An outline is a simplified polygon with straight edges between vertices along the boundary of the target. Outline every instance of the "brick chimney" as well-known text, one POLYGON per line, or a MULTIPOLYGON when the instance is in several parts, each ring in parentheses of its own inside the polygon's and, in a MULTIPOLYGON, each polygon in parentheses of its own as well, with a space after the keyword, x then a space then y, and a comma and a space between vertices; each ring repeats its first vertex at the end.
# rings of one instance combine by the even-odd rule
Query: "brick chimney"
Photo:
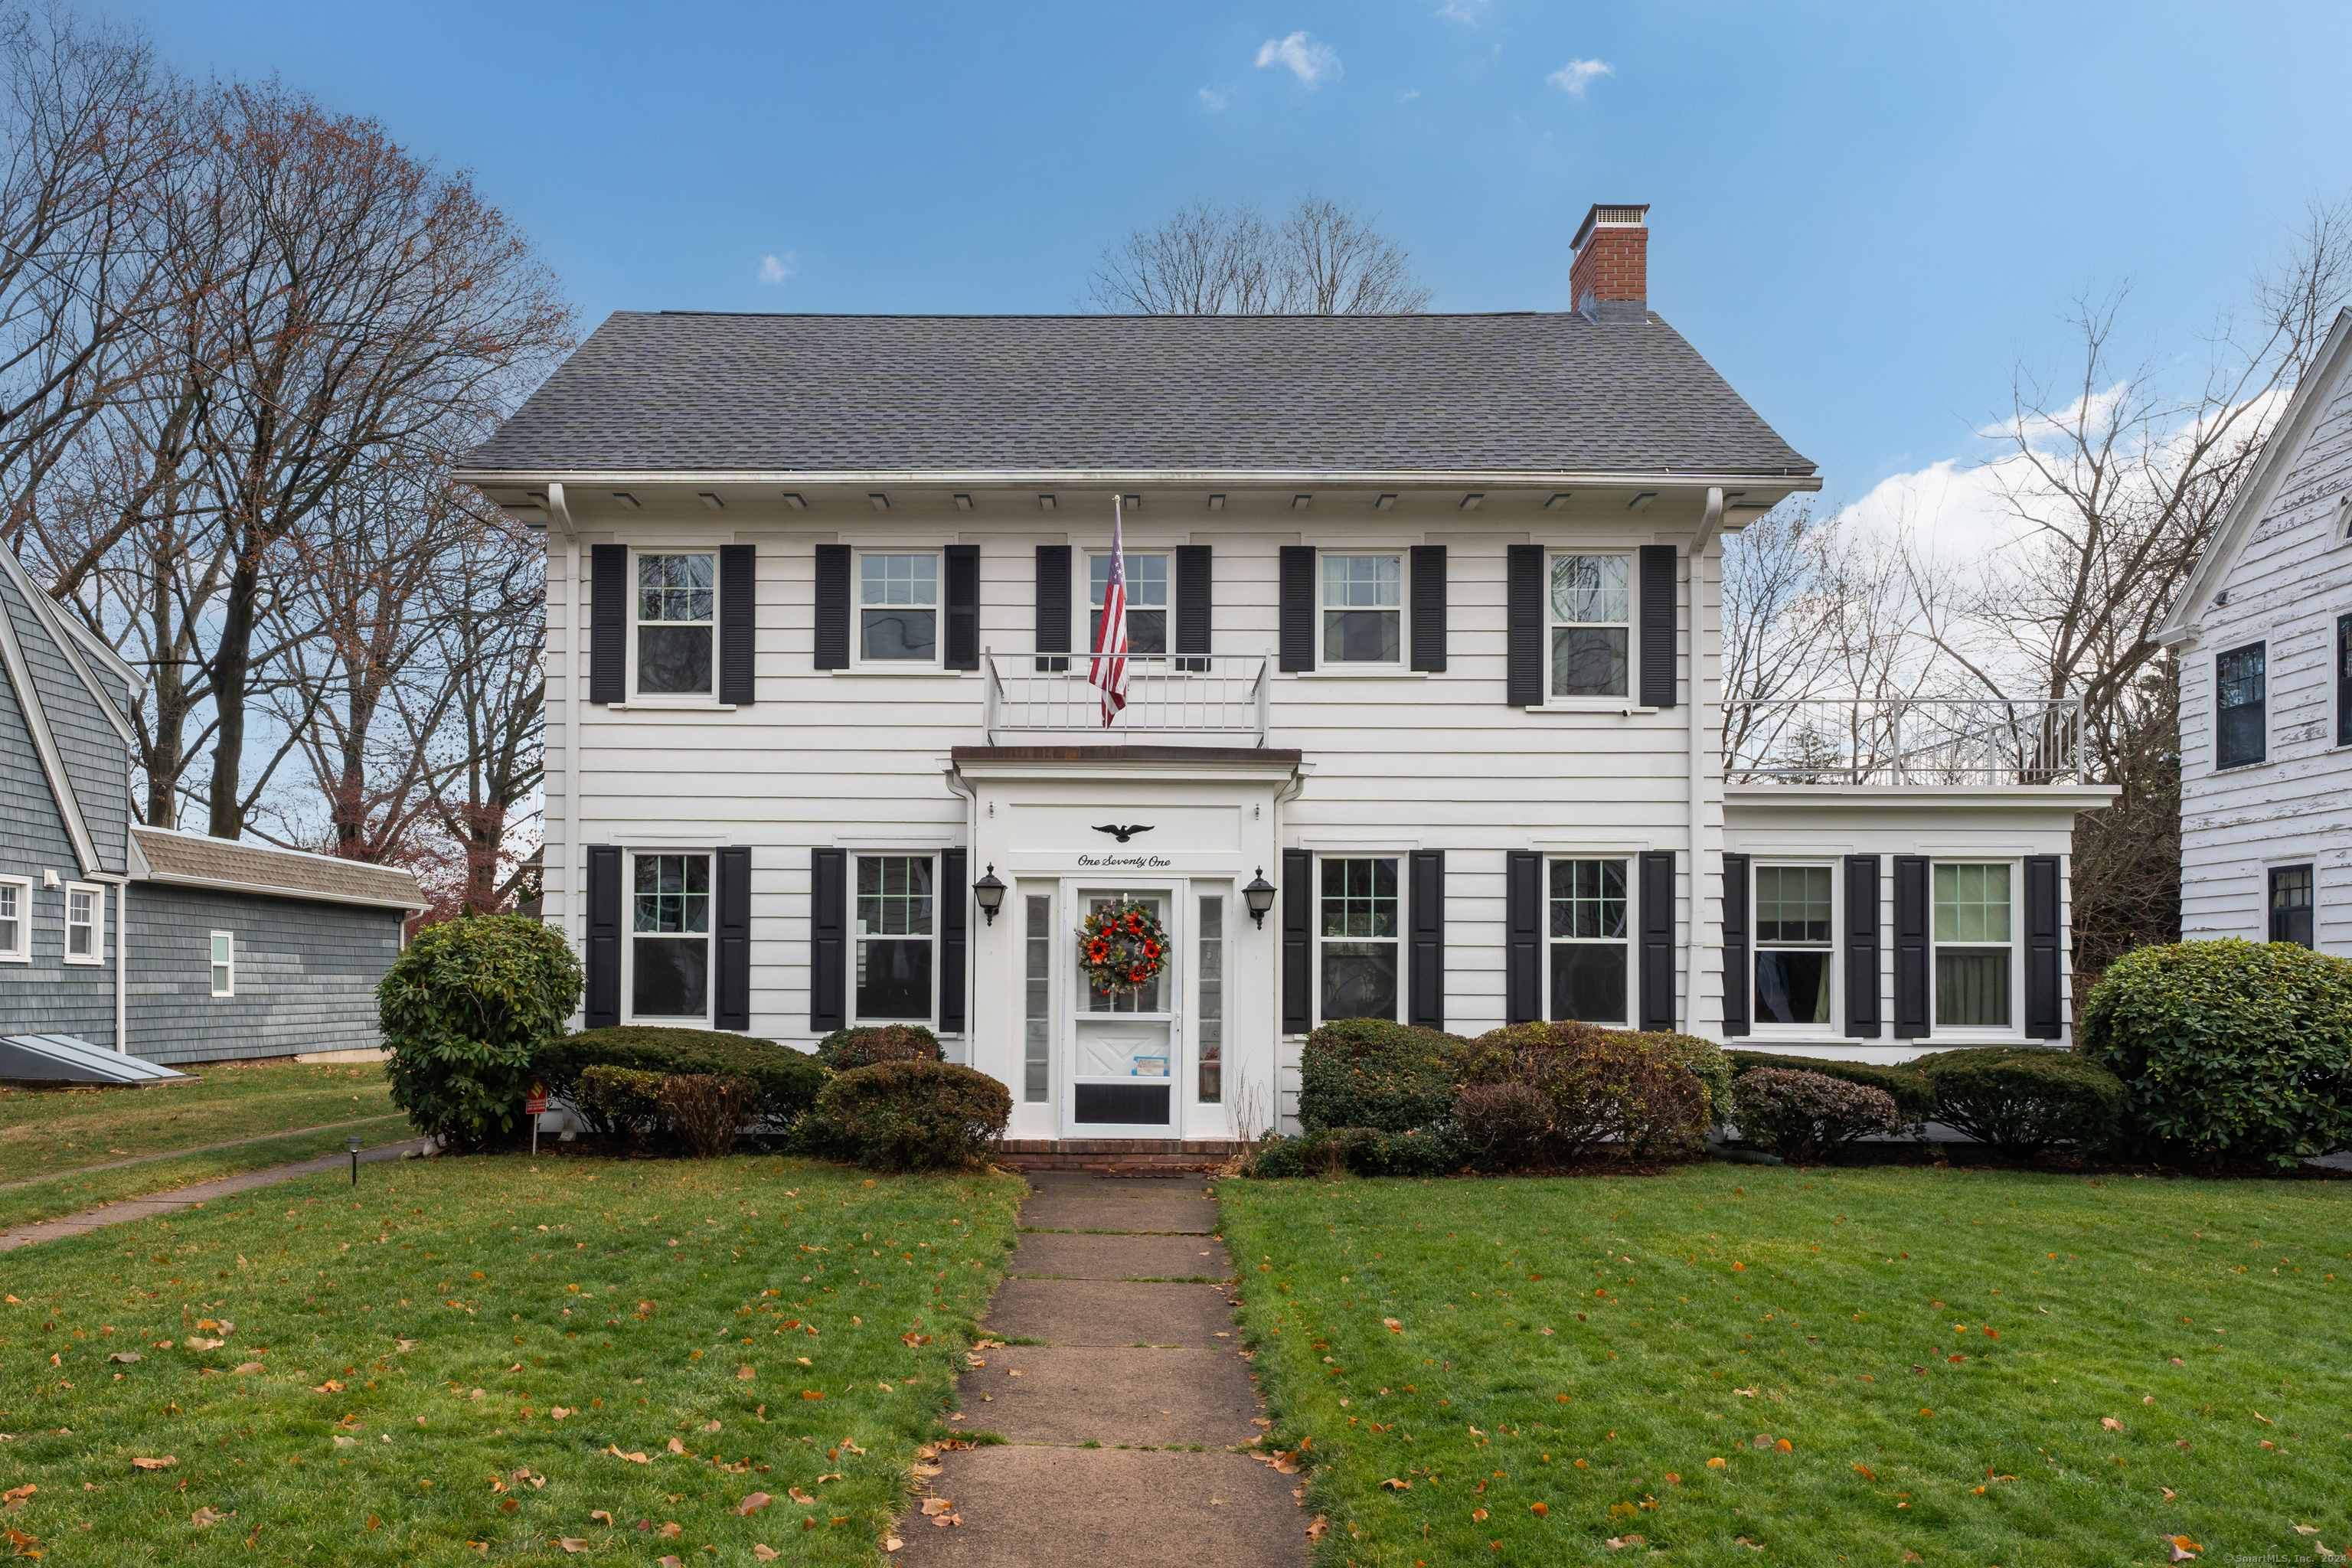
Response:
POLYGON ((1575 256, 1570 273, 1571 298, 1576 310, 1595 321, 1640 321, 1647 310, 1646 257, 1648 204, 1593 204, 1572 240, 1575 256))

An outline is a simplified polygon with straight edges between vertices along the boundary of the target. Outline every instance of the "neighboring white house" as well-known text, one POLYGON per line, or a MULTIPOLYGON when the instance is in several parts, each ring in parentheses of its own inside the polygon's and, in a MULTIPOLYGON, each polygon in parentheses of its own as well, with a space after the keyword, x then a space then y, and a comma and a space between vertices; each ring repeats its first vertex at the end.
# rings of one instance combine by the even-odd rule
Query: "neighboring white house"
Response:
POLYGON ((2071 707, 1975 703, 1752 705, 1724 723, 1717 624, 1723 535, 1820 479, 1645 300, 1646 208, 1595 207, 1579 235, 1570 312, 1360 317, 865 317, 616 313, 466 465, 462 477, 550 531, 546 913, 581 950, 590 976, 583 1023, 695 1023, 807 1045, 845 1024, 919 1020, 1014 1092, 1012 1137, 1035 1148, 1217 1145, 1289 1112, 1300 1037, 1326 1017, 1378 1014, 1473 1034, 1509 1022, 1568 1016, 1885 1061, 1940 1044, 2067 1039, 2066 862, 2074 815, 2112 796, 2074 780, 2071 707), (1175 942, 1173 970, 1137 998, 1109 999, 1081 984, 1074 928, 1113 894, 1152 903, 1175 942), (1108 732, 1085 680, 1117 496, 1123 497, 1133 696, 1108 732))
POLYGON ((2228 937, 2291 942, 2352 957, 2352 310, 2340 316, 2158 638, 2179 654, 2180 677, 2182 937, 2191 940, 2228 937))

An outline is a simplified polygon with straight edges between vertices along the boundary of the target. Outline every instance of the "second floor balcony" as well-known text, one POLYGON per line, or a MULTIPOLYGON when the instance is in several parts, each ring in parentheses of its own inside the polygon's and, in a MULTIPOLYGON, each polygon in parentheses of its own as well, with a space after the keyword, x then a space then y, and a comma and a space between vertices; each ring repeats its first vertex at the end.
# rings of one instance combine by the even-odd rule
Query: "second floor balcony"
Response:
POLYGON ((1272 655, 1129 655, 1126 705, 1105 725, 1099 688, 1088 682, 1088 655, 998 655, 991 651, 982 657, 986 684, 985 724, 989 744, 1018 743, 1049 736, 1068 740, 1086 735, 1120 744, 1139 735, 1201 737, 1234 744, 1265 746, 1270 720, 1272 655))
POLYGON ((2081 704, 2075 700, 1954 699, 1895 697, 1733 701, 1723 712, 1723 758, 1727 783, 1903 786, 2059 785, 2083 783, 2081 704))

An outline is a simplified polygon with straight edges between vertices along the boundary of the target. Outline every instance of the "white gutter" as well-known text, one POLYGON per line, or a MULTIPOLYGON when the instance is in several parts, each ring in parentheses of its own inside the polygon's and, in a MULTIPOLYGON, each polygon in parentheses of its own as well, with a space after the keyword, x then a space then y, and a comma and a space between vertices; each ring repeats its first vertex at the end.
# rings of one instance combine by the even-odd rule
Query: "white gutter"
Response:
POLYGON ((543 842, 541 855, 541 909, 544 921, 548 876, 560 870, 564 893, 560 933, 576 952, 585 953, 584 923, 575 943, 572 930, 584 906, 583 868, 576 865, 572 847, 578 836, 579 781, 582 772, 578 741, 585 731, 580 717, 578 682, 571 678, 580 660, 580 549, 577 530, 570 515, 562 482, 553 480, 547 485, 547 509, 566 540, 563 557, 564 614, 562 631, 567 654, 551 674, 551 683, 561 697, 562 721, 551 724, 547 741, 565 761, 562 772, 565 793, 562 811, 554 816, 551 843, 543 842))
POLYGON ((1684 1006, 1681 1026, 1687 1032, 1697 1034, 1703 899, 1702 864, 1706 771, 1706 713, 1703 657, 1706 620, 1704 600, 1706 554, 1720 528, 1725 500, 1721 487, 1710 487, 1701 524, 1688 549, 1689 649, 1688 753, 1688 820, 1689 884, 1684 1006))
POLYGON ((550 511, 558 511, 551 486, 562 483, 589 487, 773 485, 787 488, 920 486, 1123 486, 1221 485, 1234 486, 1328 485, 1423 489, 1465 486, 1653 488, 1780 488, 1817 492, 1823 481, 1816 475, 1769 471, 1639 469, 1627 470, 1417 469, 1128 468, 1071 469, 902 468, 833 470, 749 469, 507 469, 462 468, 452 474, 457 480, 483 487, 549 486, 550 511))

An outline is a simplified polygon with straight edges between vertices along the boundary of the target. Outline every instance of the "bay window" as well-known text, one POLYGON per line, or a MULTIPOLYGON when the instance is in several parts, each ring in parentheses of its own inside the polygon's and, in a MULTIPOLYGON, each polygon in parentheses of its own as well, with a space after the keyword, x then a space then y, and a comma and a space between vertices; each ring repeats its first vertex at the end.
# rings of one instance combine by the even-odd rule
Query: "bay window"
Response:
POLYGON ((940 559, 936 553, 862 553, 858 557, 858 658, 861 662, 881 665, 937 665, 940 658, 938 636, 940 559))
POLYGON ((1548 893, 1550 1018, 1615 1026, 1629 1023, 1629 935, 1627 882, 1628 862, 1622 858, 1566 858, 1549 862, 1548 893))
POLYGON ((1399 861, 1394 858, 1333 858, 1320 860, 1318 943, 1320 1016, 1326 1021, 1354 1017, 1398 1017, 1400 956, 1399 861))
POLYGON ((934 1014, 935 862, 931 856, 862 855, 856 858, 855 1020, 858 1022, 929 1022, 934 1014))
POLYGON ((634 663, 636 692, 646 696, 707 695, 713 693, 716 556, 711 553, 638 553, 636 602, 631 631, 635 642, 634 663))
POLYGON ((708 1017, 711 900, 711 857, 707 854, 641 854, 635 856, 631 928, 631 1011, 633 1018, 703 1019, 708 1017))
POLYGON ((1754 868, 1754 1024, 1759 1025, 1828 1026, 1832 1021, 1833 930, 1832 869, 1827 865, 1759 865, 1754 868))
POLYGON ((1934 1020, 1937 1028, 2006 1030, 2011 1026, 2016 951, 2012 910, 2012 866, 2006 863, 1938 863, 1933 867, 1934 1020))
POLYGON ((1402 557, 1397 554, 1326 554, 1319 558, 1322 575, 1323 661, 1328 665, 1399 665, 1402 658, 1402 557))
POLYGON ((1620 554, 1556 554, 1551 557, 1548 612, 1550 665, 1549 695, 1556 698, 1580 697, 1623 698, 1630 692, 1631 649, 1631 557, 1620 554))

